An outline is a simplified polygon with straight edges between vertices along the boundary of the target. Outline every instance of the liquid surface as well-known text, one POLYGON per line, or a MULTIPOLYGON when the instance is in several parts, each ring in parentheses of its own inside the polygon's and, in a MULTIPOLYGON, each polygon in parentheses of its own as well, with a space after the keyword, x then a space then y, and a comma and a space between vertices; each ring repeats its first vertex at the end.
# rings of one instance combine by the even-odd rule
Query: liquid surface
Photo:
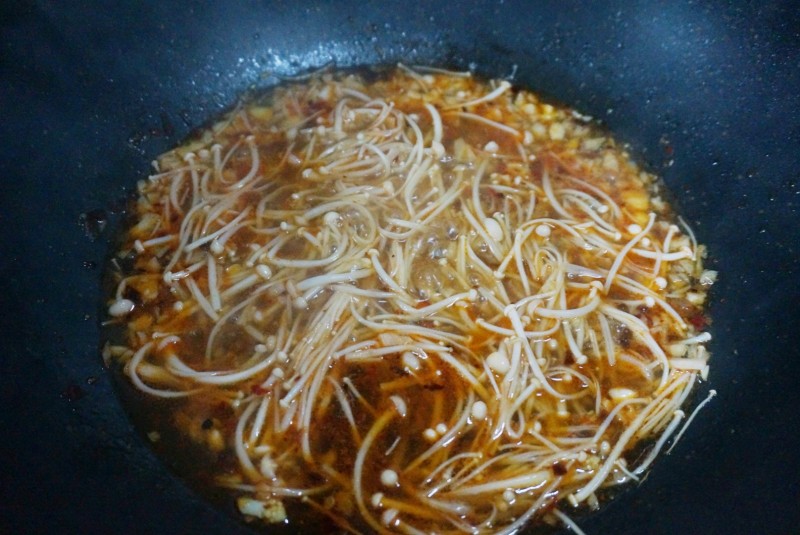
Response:
POLYGON ((601 491, 639 477, 686 418, 680 409, 693 387, 708 372, 703 304, 716 273, 702 270, 704 251, 687 228, 676 223, 654 177, 638 168, 623 149, 579 114, 550 105, 504 81, 486 82, 465 74, 397 69, 370 81, 349 73, 320 75, 244 102, 196 138, 158 158, 154 174, 140 183, 131 223, 120 248, 108 315, 124 334, 104 351, 151 408, 153 441, 188 441, 198 478, 227 491, 242 515, 254 522, 296 525, 304 509, 324 519, 318 530, 415 533, 508 532, 539 522, 566 522, 574 507, 597 507, 601 491))

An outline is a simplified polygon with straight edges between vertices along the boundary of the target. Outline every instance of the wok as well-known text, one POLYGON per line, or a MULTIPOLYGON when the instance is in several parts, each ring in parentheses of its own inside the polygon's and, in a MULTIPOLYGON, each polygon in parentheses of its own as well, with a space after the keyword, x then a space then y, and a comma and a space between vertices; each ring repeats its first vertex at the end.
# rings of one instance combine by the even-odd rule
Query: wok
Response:
POLYGON ((800 526, 800 493, 797 476, 800 445, 800 350, 798 345, 800 157, 800 16, 792 3, 663 2, 450 2, 425 6, 364 0, 296 5, 292 2, 47 2, 7 2, 0 10, 0 220, 2 224, 0 388, 2 463, 0 470, 0 531, 8 533, 249 533, 248 528, 206 503, 165 468, 135 431, 115 395, 98 353, 101 307, 100 268, 107 252, 120 201, 147 172, 150 160, 231 102, 247 87, 275 84, 279 78, 333 62, 341 66, 378 63, 438 64, 507 78, 600 119, 667 182, 681 211, 710 249, 710 265, 722 273, 713 293, 712 373, 700 396, 712 387, 719 392, 670 455, 662 457, 644 483, 626 492, 599 514, 579 519, 587 533, 790 533, 800 526))

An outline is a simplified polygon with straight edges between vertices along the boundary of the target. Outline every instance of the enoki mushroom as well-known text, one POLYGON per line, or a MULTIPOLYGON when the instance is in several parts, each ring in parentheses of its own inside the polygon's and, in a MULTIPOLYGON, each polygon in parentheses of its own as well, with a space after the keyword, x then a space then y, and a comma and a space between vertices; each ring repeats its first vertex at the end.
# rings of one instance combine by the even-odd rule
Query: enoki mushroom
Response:
POLYGON ((117 273, 118 285, 108 305, 112 321, 125 327, 125 339, 111 349, 134 386, 174 412, 174 426, 202 448, 231 454, 236 468, 216 474, 217 484, 231 489, 243 514, 275 523, 303 506, 329 518, 346 530, 411 533, 512 533, 525 523, 548 520, 574 525, 566 513, 576 506, 596 507, 602 490, 638 478, 684 423, 686 397, 709 370, 703 303, 715 273, 703 270, 704 249, 685 226, 677 226, 653 176, 641 171, 618 145, 571 111, 551 106, 503 81, 486 83, 467 74, 402 66, 369 83, 357 75, 321 73, 242 103, 200 136, 158 158, 156 174, 142 182, 119 256, 134 258, 132 269, 117 273), (651 444, 647 455, 630 456, 643 445, 651 444))

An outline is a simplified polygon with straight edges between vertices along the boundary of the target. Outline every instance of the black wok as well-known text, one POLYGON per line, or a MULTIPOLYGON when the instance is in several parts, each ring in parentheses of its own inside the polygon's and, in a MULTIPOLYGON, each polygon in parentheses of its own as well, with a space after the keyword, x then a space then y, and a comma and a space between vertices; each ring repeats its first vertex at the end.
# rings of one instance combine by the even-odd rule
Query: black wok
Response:
POLYGON ((709 387, 719 392, 670 456, 663 457, 643 484, 627 492, 600 514, 580 519, 586 533, 796 533, 800 524, 800 493, 797 476, 800 457, 800 350, 798 345, 800 157, 800 15, 791 1, 746 4, 677 2, 450 2, 429 6, 361 1, 296 5, 291 2, 42 2, 7 2, 0 10, 0 271, 1 291, 0 416, 0 533, 248 533, 248 529, 201 500, 163 467, 132 427, 115 396, 99 356, 100 268, 108 247, 118 201, 148 170, 149 161, 234 99, 243 89, 331 62, 341 65, 402 62, 445 65, 508 78, 601 119, 669 183, 681 210, 711 250, 711 265, 722 272, 714 291, 713 362, 709 387))

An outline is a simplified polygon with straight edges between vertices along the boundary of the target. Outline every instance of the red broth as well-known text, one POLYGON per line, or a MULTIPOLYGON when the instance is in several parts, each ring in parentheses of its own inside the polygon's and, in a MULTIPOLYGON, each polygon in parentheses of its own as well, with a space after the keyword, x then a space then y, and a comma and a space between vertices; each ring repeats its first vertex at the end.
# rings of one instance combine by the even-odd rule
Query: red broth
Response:
POLYGON ((126 334, 106 351, 141 397, 144 430, 173 458, 191 450, 196 467, 182 459, 182 471, 228 493, 249 522, 297 525, 310 512, 325 520, 313 529, 414 533, 496 532, 554 519, 554 511, 598 506, 598 494, 639 474, 685 419, 680 409, 695 384, 708 373, 706 339, 696 322, 716 273, 703 270, 704 249, 671 213, 656 178, 638 167, 623 148, 584 117, 501 81, 483 81, 469 75, 401 68, 368 82, 354 73, 321 74, 244 101, 197 137, 157 158, 155 174, 140 182, 131 225, 123 238, 118 258, 134 258, 131 268, 115 270, 116 289, 109 299, 110 317, 126 334), (649 443, 649 455, 632 456, 649 443))

